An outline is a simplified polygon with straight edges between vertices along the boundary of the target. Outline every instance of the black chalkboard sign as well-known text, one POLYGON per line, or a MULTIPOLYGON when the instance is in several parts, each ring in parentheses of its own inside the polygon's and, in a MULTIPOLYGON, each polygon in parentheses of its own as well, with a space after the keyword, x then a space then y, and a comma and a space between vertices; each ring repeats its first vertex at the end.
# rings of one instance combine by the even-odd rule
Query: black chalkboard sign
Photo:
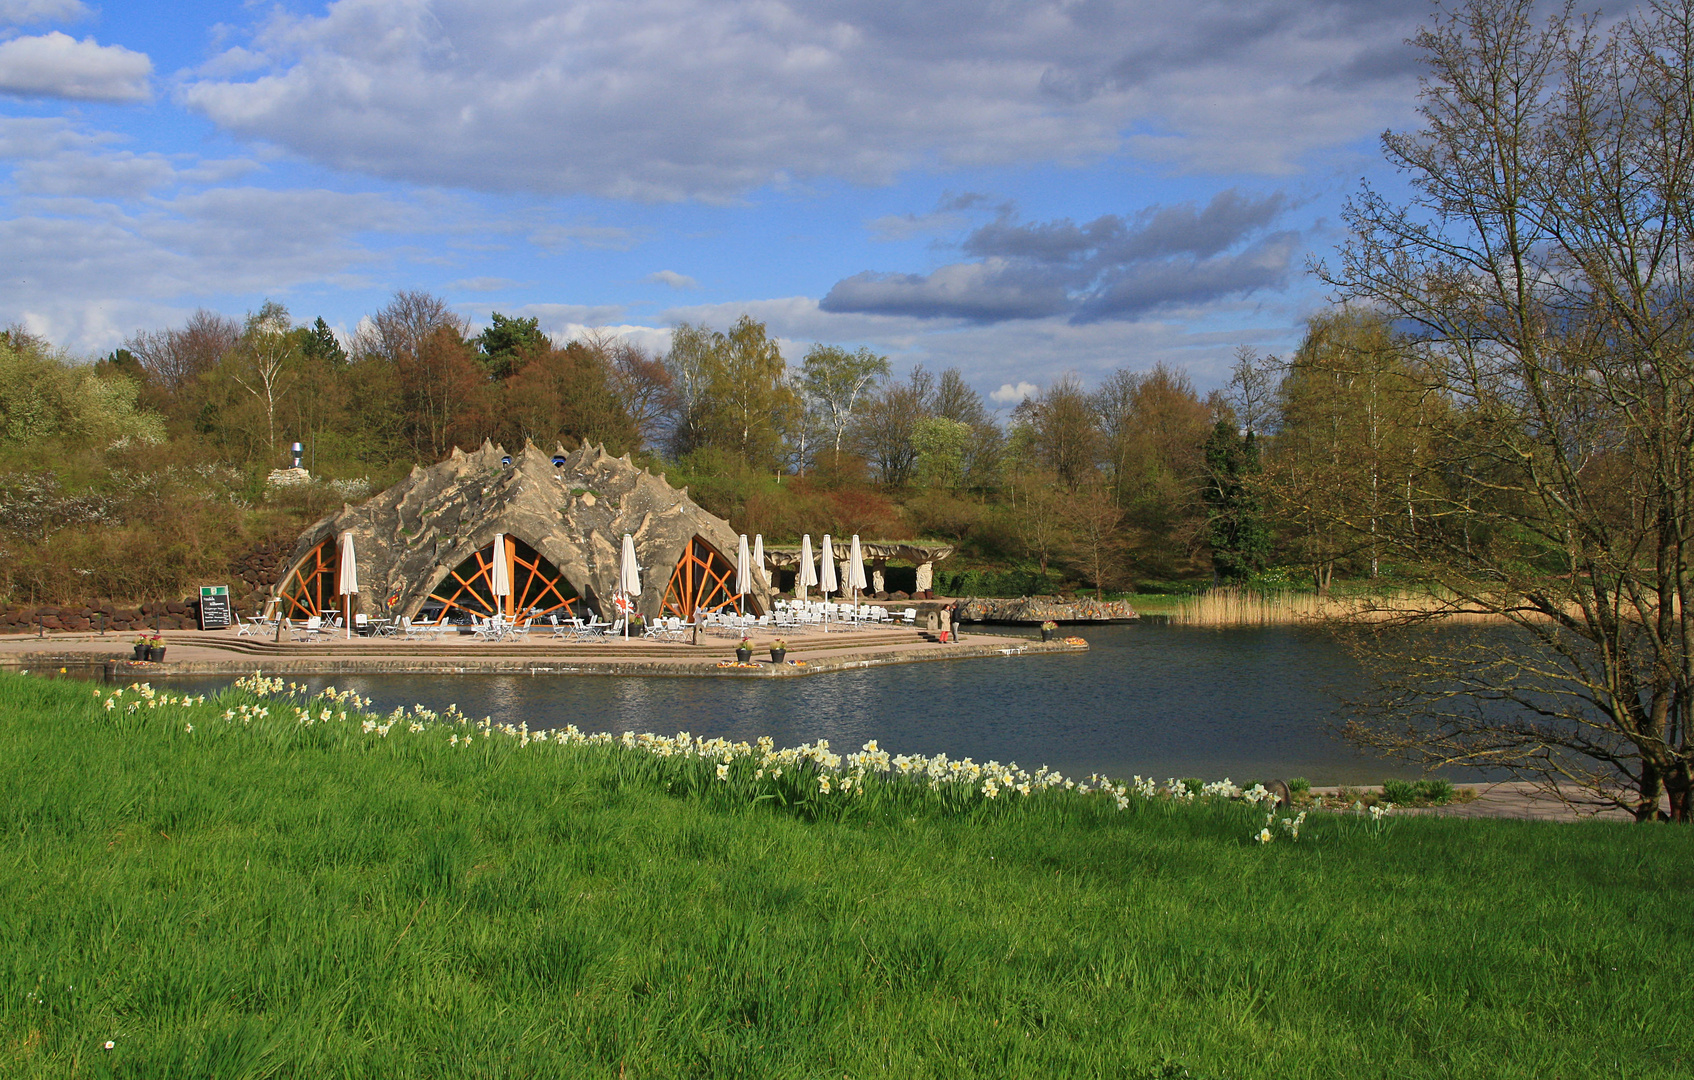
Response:
POLYGON ((206 630, 227 628, 231 621, 231 610, 227 586, 200 587, 199 622, 200 630, 206 630))

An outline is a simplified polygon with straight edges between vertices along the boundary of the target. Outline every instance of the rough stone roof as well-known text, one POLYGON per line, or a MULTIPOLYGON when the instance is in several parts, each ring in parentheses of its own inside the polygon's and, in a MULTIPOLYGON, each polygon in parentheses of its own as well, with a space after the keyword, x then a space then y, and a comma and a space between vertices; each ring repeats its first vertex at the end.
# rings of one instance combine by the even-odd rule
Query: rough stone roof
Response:
MULTIPOLYGON (((529 442, 504 465, 505 450, 488 442, 469 455, 455 448, 450 457, 428 468, 414 466, 408 478, 357 506, 347 505, 302 533, 279 580, 278 590, 318 543, 346 531, 353 534, 363 610, 380 610, 388 596, 398 596, 390 611, 395 615, 414 615, 449 572, 503 532, 527 543, 556 566, 591 607, 605 612, 617 587, 621 542, 626 531, 633 536, 643 585, 636 609, 649 618, 657 616, 670 575, 693 537, 698 534, 734 564, 739 538, 724 520, 705 511, 663 478, 591 445, 569 454, 561 446, 549 455, 529 442)), ((770 610, 769 587, 754 573, 754 596, 762 610, 770 610)))

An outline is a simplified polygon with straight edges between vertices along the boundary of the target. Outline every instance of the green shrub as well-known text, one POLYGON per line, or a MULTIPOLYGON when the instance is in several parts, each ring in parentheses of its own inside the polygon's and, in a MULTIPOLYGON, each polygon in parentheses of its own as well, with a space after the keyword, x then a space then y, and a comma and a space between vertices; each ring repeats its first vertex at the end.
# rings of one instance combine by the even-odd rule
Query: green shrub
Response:
POLYGON ((1287 781, 1288 786, 1291 793, 1297 795, 1309 792, 1311 785, 1309 780, 1303 777, 1296 777, 1287 781))
POLYGON ((1408 805, 1416 801, 1418 797, 1415 783, 1411 781, 1395 779, 1388 779, 1382 783, 1382 795, 1385 800, 1400 805, 1408 805))
POLYGON ((1065 587, 1068 580, 1064 575, 1050 570, 1044 574, 1037 570, 1017 569, 998 570, 984 569, 958 571, 937 571, 934 577, 934 587, 937 592, 950 596, 1014 597, 1055 593, 1065 587))
POLYGON ((1454 787, 1448 780, 1437 778, 1418 780, 1414 785, 1415 790, 1418 798, 1433 805, 1443 805, 1451 802, 1454 797, 1454 787))

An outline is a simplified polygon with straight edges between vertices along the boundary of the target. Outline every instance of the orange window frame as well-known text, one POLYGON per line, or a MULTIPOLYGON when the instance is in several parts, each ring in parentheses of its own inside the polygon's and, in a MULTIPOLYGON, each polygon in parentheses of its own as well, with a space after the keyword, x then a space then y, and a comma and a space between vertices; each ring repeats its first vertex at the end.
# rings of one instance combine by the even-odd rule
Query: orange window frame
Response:
POLYGON ((512 589, 496 609, 492 587, 493 543, 475 552, 447 575, 428 598, 443 603, 442 620, 454 609, 484 617, 499 614, 510 620, 533 609, 537 617, 562 611, 574 615, 573 605, 580 599, 560 570, 527 544, 507 534, 504 539, 512 589))
MULTIPOLYGON (((699 536, 694 536, 677 564, 667 586, 661 610, 691 622, 699 611, 715 612, 734 607, 738 598, 732 586, 736 565, 699 536)), ((746 597, 747 609, 756 615, 762 613, 753 597, 746 597)))
POLYGON ((339 554, 335 539, 331 537, 322 541, 312 549, 288 577, 280 593, 282 599, 283 617, 292 619, 320 616, 335 606, 336 596, 335 591, 339 554))

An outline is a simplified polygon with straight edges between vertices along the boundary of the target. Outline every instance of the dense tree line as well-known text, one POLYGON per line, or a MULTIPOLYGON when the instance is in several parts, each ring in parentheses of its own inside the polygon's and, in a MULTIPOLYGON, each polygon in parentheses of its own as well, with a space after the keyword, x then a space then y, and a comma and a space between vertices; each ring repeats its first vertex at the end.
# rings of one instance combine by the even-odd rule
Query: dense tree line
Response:
MULTIPOLYGON (((497 314, 477 333, 440 297, 404 290, 342 341, 321 317, 306 323, 272 301, 240 320, 201 310, 177 327, 138 333, 95 365, 79 365, 18 330, 9 334, 0 375, 0 422, 10 491, 28 488, 29 465, 68 451, 103 460, 109 477, 144 443, 148 460, 239 476, 243 505, 273 506, 262 480, 301 441, 309 469, 326 480, 383 486, 412 466, 482 442, 600 443, 666 471, 711 509, 775 540, 822 531, 954 539, 971 558, 1030 567, 1105 593, 1152 581, 1254 580, 1279 563, 1299 564, 1321 588, 1336 571, 1378 573, 1381 556, 1335 525, 1329 507, 1359 504, 1390 514, 1418 422, 1404 423, 1403 350, 1385 320, 1346 311, 1314 319, 1305 343, 1288 364, 1243 352, 1230 388, 1202 397, 1182 371, 1117 369, 1093 388, 1063 376, 1001 418, 956 370, 895 372, 886 356, 818 342, 792 365, 762 324, 746 316, 725 330, 683 323, 661 356, 605 332, 556 343, 532 319, 497 314), (38 404, 75 400, 85 415, 38 404)), ((46 576, 30 593, 58 592, 46 576)))

